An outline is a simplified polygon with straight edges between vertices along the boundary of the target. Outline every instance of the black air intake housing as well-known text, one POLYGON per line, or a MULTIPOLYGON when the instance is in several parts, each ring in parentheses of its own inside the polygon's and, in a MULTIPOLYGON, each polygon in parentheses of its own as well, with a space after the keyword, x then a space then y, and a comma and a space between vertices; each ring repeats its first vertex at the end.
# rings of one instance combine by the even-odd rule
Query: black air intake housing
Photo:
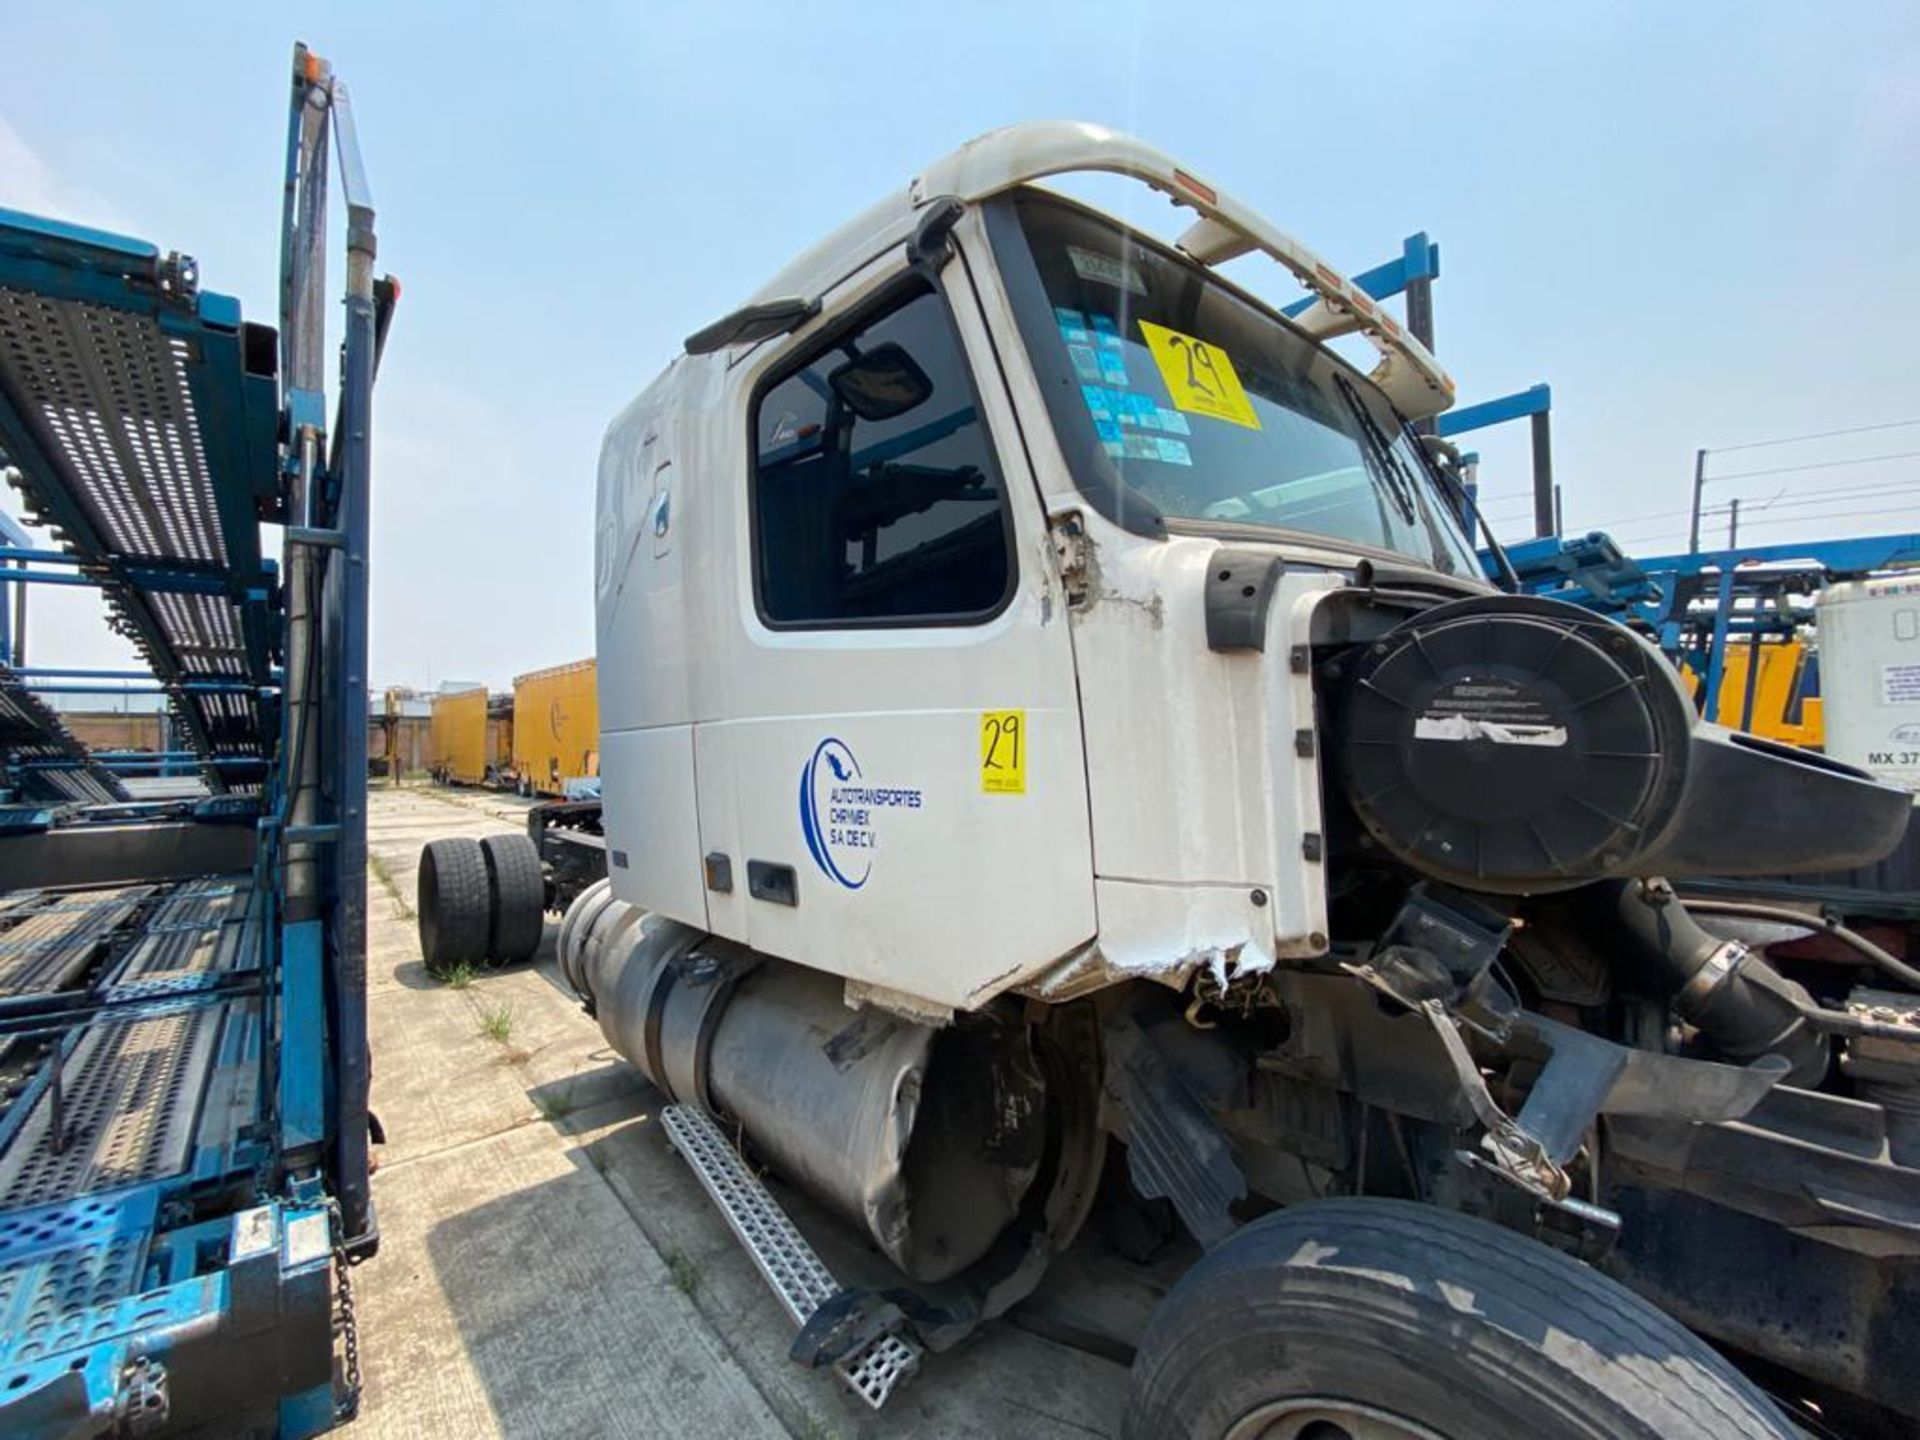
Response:
POLYGON ((1360 821, 1384 850, 1424 873, 1469 889, 1505 893, 1546 892, 1616 875, 1724 876, 1834 870, 1872 862, 1892 850, 1905 833, 1912 797, 1846 765, 1698 721, 1676 672, 1657 649, 1624 627, 1561 601, 1494 595, 1438 605, 1355 652, 1348 684, 1333 699, 1334 747, 1339 781, 1360 821))

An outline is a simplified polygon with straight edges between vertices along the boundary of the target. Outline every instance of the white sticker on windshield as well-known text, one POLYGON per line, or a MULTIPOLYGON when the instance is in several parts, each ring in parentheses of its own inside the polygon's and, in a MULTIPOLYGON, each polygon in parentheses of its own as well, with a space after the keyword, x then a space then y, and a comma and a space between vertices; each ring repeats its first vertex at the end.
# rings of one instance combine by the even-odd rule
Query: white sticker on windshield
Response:
POLYGON ((1124 289, 1144 297, 1149 293, 1137 268, 1129 262, 1073 246, 1067 246, 1070 262, 1078 275, 1083 279, 1124 289))

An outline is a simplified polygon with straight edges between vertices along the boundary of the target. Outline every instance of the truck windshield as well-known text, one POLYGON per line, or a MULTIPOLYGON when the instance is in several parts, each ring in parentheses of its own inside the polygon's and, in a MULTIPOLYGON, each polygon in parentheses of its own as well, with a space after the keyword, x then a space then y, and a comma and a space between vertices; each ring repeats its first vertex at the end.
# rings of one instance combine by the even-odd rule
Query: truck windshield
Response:
POLYGON ((1024 190, 996 215, 992 230, 1015 307, 1075 483, 1099 511, 1126 523, 1151 507, 1175 529, 1181 521, 1269 527, 1387 551, 1449 574, 1479 575, 1479 567, 1416 441, 1385 399, 1351 368, 1184 257, 1065 200, 1024 190))

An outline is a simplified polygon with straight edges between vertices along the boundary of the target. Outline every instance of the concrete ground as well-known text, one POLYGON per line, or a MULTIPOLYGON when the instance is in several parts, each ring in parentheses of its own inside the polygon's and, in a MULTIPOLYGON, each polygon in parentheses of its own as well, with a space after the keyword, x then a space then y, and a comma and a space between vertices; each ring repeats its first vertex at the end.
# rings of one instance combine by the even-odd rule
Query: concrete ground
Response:
MULTIPOLYGON (((1125 1366, 1035 1334, 1061 1332, 1090 1263, 1066 1256, 1023 1324, 1000 1320, 925 1364, 877 1416, 849 1397, 828 1372, 804 1372, 785 1357, 793 1326, 655 1122, 659 1093, 610 1050, 557 975, 552 958, 555 922, 535 964, 436 982, 421 963, 412 908, 419 848, 430 838, 522 828, 523 802, 485 792, 375 786, 370 815, 370 997, 374 1108, 387 1131, 373 1188, 383 1237, 379 1254, 355 1272, 365 1394, 350 1440, 396 1437, 780 1437, 930 1440, 934 1437, 1081 1437, 1113 1434, 1127 1387, 1125 1366)), ((776 1190, 832 1268, 845 1280, 871 1280, 872 1255, 793 1192, 776 1190)), ((1145 1313, 1157 1286, 1106 1283, 1101 1309, 1145 1313)))

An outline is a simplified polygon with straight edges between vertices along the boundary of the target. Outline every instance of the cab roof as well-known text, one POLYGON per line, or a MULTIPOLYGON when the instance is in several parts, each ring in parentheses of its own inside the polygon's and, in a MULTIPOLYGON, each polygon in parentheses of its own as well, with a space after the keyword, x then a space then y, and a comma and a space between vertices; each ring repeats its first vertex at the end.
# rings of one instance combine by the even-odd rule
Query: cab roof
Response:
POLYGON ((1258 251, 1279 263, 1316 297, 1313 304, 1291 320, 1317 341, 1359 332, 1379 351, 1380 361, 1370 376, 1402 413, 1416 420, 1442 411, 1454 402, 1454 384, 1429 351, 1373 299, 1304 244, 1157 149, 1121 132, 1085 122, 1045 121, 1017 124, 987 133, 923 169, 903 187, 851 219, 785 266, 748 302, 750 307, 794 300, 815 301, 878 254, 907 239, 927 204, 948 197, 972 203, 1048 177, 1077 173, 1116 173, 1142 182, 1197 216, 1174 243, 1187 256, 1209 267, 1258 251))

